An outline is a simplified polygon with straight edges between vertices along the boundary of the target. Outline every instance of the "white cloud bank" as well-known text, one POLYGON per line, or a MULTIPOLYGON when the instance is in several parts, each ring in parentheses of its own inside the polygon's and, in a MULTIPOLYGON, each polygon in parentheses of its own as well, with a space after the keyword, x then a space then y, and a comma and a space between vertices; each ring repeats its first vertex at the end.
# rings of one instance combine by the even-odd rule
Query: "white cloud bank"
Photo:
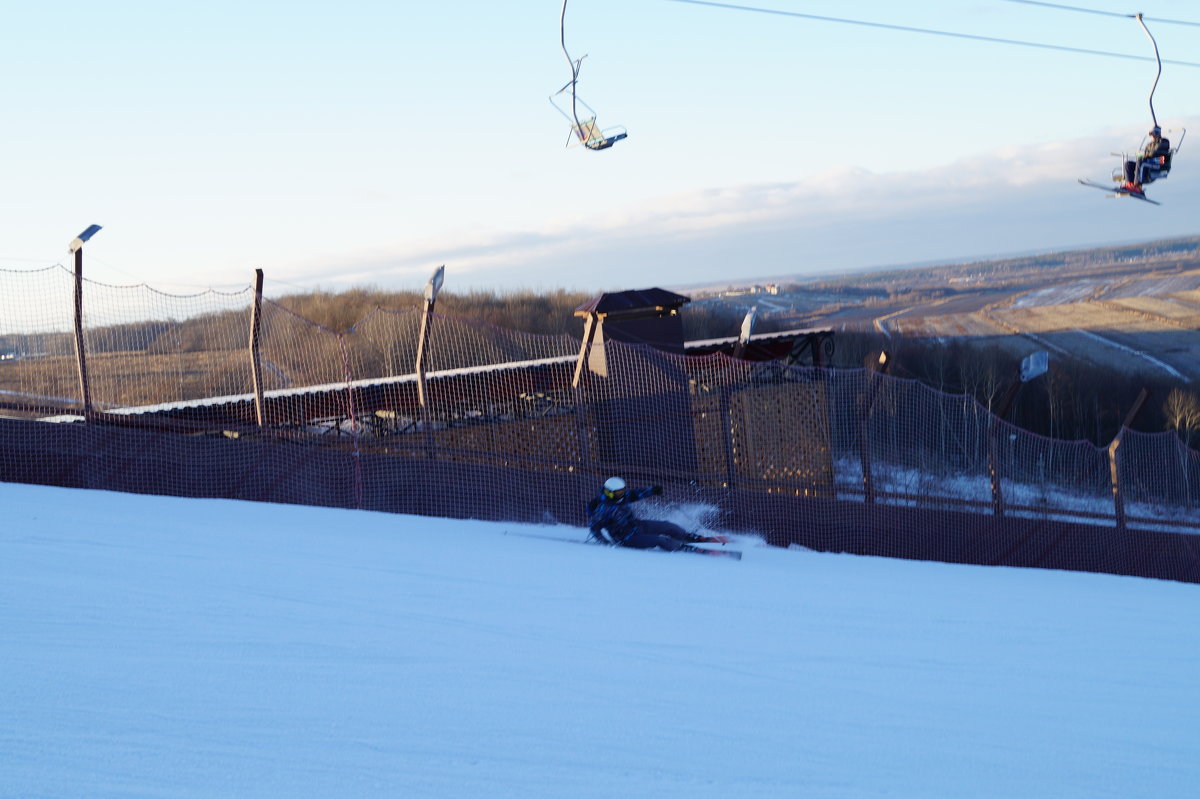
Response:
POLYGON ((331 261, 320 258, 292 268, 296 279, 328 285, 420 286, 436 264, 447 264, 447 287, 597 289, 728 281, 774 275, 836 272, 841 270, 1074 247, 1200 233, 1200 163, 1193 170, 1182 154, 1171 177, 1150 189, 1162 207, 1126 200, 1109 202, 1101 192, 1077 185, 1079 176, 1105 183, 1120 159, 1108 153, 1124 144, 1132 150, 1144 131, 1132 126, 1087 139, 1057 141, 1031 148, 1007 148, 924 171, 876 174, 835 162, 813 164, 813 175, 799 181, 726 187, 640 200, 627 208, 578 212, 523 230, 477 232, 466 229, 453 235, 399 243, 393 252, 364 252, 331 261))

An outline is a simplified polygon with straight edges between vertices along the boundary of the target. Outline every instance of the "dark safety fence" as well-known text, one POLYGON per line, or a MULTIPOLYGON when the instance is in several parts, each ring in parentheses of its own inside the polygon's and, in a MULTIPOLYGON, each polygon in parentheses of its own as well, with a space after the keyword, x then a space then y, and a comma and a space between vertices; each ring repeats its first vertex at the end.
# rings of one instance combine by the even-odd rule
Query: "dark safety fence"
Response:
MULTIPOLYGON (((69 313, 39 315, 34 307, 0 319, 0 406, 0 478, 9 481, 194 497, 222 497, 466 518, 583 524, 583 506, 610 473, 667 487, 665 501, 704 503, 718 528, 759 534, 775 545, 954 562, 1098 571, 1200 582, 1200 462, 1174 435, 1124 432, 1108 447, 1047 439, 1006 424, 970 398, 878 373, 738 360, 725 355, 689 356, 607 340, 584 348, 580 339, 523 334, 439 315, 430 308, 379 310, 346 331, 327 330, 261 297, 261 290, 173 299, 143 287, 92 287, 75 335, 69 313), (138 318, 158 321, 133 323, 124 308, 134 296, 138 318)), ((6 276, 30 291, 71 301, 70 273, 54 269, 6 276)))

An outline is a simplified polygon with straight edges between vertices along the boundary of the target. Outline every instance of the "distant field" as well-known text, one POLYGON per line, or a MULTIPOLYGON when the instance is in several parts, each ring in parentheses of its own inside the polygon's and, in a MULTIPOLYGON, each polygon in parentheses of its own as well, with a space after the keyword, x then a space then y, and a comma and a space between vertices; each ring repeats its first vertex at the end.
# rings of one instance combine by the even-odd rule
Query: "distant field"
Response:
POLYGON ((998 345, 1018 355, 1045 348, 1056 358, 1076 358, 1121 372, 1150 374, 1188 381, 1200 380, 1200 238, 1140 247, 1112 248, 1063 255, 864 275, 837 281, 842 303, 829 284, 822 284, 823 313, 808 316, 810 326, 829 326, 836 330, 874 331, 890 336, 965 339, 988 347, 998 345))
MULTIPOLYGON (((100 407, 122 407, 252 392, 250 369, 244 352, 220 351, 155 354, 141 352, 103 353, 89 357, 89 376, 93 402, 100 407)), ((74 357, 52 357, 19 359, 0 363, 0 390, 14 395, 26 395, 59 401, 52 404, 80 403, 80 389, 77 365, 74 357)))

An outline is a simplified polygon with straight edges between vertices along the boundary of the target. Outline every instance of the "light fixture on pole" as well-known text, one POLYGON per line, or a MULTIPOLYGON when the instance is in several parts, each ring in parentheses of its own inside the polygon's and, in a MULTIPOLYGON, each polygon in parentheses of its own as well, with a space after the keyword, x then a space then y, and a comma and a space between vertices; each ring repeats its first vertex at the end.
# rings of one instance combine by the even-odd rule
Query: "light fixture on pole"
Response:
POLYGON ((431 308, 436 301, 437 295, 442 285, 444 277, 444 265, 437 268, 428 280, 424 290, 424 296, 427 303, 431 308))
POLYGON ((97 232, 103 228, 99 225, 93 224, 86 229, 69 244, 68 252, 77 254, 81 251, 83 244, 89 240, 97 232))

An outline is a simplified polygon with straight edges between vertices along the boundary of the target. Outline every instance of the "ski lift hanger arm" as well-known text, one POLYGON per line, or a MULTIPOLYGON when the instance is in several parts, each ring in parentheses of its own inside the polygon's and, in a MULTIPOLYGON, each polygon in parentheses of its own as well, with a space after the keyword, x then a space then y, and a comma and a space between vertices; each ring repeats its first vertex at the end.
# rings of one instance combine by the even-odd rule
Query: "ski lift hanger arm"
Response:
POLYGON ((572 78, 557 94, 561 94, 567 87, 571 87, 571 117, 577 128, 580 124, 577 111, 576 85, 582 61, 586 55, 577 60, 572 59, 565 43, 565 18, 568 0, 563 0, 560 16, 560 44, 572 74, 572 78))
POLYGON ((1156 41, 1145 24, 1142 13, 1138 13, 1130 16, 1136 19, 1152 43, 1156 61, 1158 65, 1157 73, 1149 95, 1149 103, 1153 124, 1155 128, 1159 128, 1153 103, 1153 99, 1156 88, 1162 73, 1162 62, 1156 41))

